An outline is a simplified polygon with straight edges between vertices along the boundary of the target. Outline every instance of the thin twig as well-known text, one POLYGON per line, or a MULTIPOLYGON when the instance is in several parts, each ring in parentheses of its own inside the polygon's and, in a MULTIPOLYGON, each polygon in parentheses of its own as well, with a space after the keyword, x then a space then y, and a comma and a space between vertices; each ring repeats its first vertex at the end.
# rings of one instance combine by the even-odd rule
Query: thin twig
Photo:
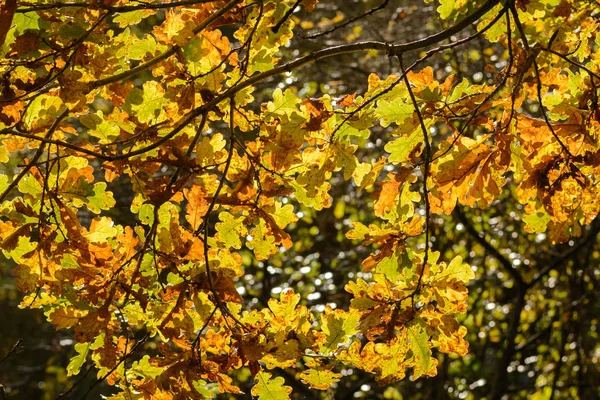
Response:
MULTIPOLYGON (((506 11, 505 9, 500 13, 489 23, 481 30, 472 35, 452 43, 441 45, 428 51, 422 57, 418 59, 405 70, 406 73, 413 70, 421 63, 432 57, 435 54, 444 50, 465 44, 483 34, 494 25, 502 16, 506 11)), ((349 113, 345 117, 335 128, 331 134, 330 142, 333 142, 336 134, 348 120, 352 119, 356 114, 365 108, 374 101, 385 94, 390 92, 395 87, 405 78, 401 75, 385 89, 365 101, 349 113)), ((476 107, 470 119, 468 120, 466 126, 472 120, 481 106, 476 107)), ((483 104, 489 99, 487 99, 481 104, 483 104)), ((495 91, 491 96, 495 95, 495 91)))
MULTIPOLYGON (((431 158, 431 144, 429 138, 429 133, 425 125, 424 119, 413 91, 404 67, 402 56, 399 56, 398 58, 404 82, 409 94, 412 103, 418 118, 421 130, 423 134, 424 146, 423 156, 424 160, 423 177, 423 191, 425 206, 425 253, 423 258, 422 267, 414 293, 415 294, 419 294, 421 283, 427 266, 429 251, 430 229, 431 212, 429 198, 429 193, 427 181, 429 174, 431 158)), ((413 296, 413 310, 414 308, 414 295, 413 296)))
POLYGON ((235 133, 234 131, 235 127, 234 119, 235 107, 235 101, 233 97, 230 100, 230 119, 229 123, 230 129, 230 137, 228 141, 228 155, 219 184, 214 194, 211 202, 204 216, 202 225, 193 233, 198 236, 202 231, 203 235, 204 257, 207 279, 211 293, 213 294, 215 303, 222 313, 234 319, 240 326, 245 327, 235 316, 234 317, 222 301, 219 296, 214 285, 210 263, 208 237, 208 233, 210 222, 210 216, 216 206, 219 195, 227 180, 227 174, 229 170, 234 151, 235 133))
POLYGON ((497 260, 519 285, 524 285, 525 281, 519 272, 508 259, 501 254, 499 250, 495 248, 492 244, 479 234, 469 221, 459 206, 454 209, 454 215, 463 225, 468 233, 487 251, 497 260))
MULTIPOLYGON (((109 156, 98 153, 94 156, 106 161, 116 161, 125 159, 148 152, 158 147, 175 136, 196 118, 226 99, 234 97, 238 92, 268 78, 282 74, 318 60, 344 54, 371 50, 384 51, 391 55, 418 50, 447 39, 475 21, 481 16, 498 4, 500 0, 490 0, 473 14, 454 26, 443 31, 423 39, 403 44, 391 44, 383 42, 360 42, 348 45, 335 46, 314 52, 310 54, 272 69, 255 75, 234 85, 207 103, 193 110, 176 124, 171 131, 154 143, 139 149, 125 153, 109 156)), ((147 63, 120 74, 90 83, 90 87, 97 87, 128 78, 149 67, 147 63)), ((88 151, 80 148, 75 150, 90 155, 88 151)), ((451 45, 456 45, 463 42, 459 41, 451 45)), ((447 48, 448 44, 439 48, 447 48)), ((485 29, 477 34, 478 35, 482 33, 485 29)))
POLYGON ((292 7, 291 6, 279 21, 278 21, 276 25, 272 27, 272 31, 277 34, 279 30, 282 26, 290 17, 295 11, 302 1, 303 0, 296 0, 296 1, 292 7))
POLYGON ((195 136, 190 143, 183 162, 179 163, 178 167, 172 176, 170 181, 170 185, 173 185, 177 180, 183 169, 185 164, 189 161, 192 154, 198 141, 204 130, 208 117, 208 111, 202 115, 202 118, 199 126, 197 127, 195 136))
MULTIPOLYGON (((189 5, 201 4, 213 2, 216 0, 183 0, 178 1, 155 3, 142 3, 135 5, 113 6, 104 6, 99 2, 101 8, 112 12, 127 12, 146 9, 162 9, 179 7, 189 5)), ((90 7, 90 2, 55 2, 53 3, 33 5, 32 3, 26 3, 29 7, 17 9, 16 13, 25 13, 62 8, 86 8, 90 7)))
POLYGON ((541 50, 552 54, 557 56, 571 64, 585 71, 591 76, 592 76, 597 79, 600 80, 600 75, 597 74, 592 71, 584 65, 573 60, 572 60, 565 55, 558 52, 548 47, 542 47, 541 50))
POLYGON ((377 6, 369 10, 342 23, 324 31, 305 36, 299 36, 305 39, 314 39, 318 37, 332 33, 353 23, 364 18, 373 14, 385 8, 388 4, 390 0, 385 0, 377 6))
MULTIPOLYGON (((45 144, 43 142, 38 148, 32 159, 28 163, 21 171, 13 181, 8 186, 0 196, 0 204, 6 199, 8 195, 19 183, 36 163, 43 153, 45 148, 45 144)), ((56 119, 49 129, 45 137, 46 139, 50 139, 64 118, 68 115, 69 109, 66 107, 63 111, 56 119)))
MULTIPOLYGON (((132 346, 131 350, 122 357, 120 359, 118 363, 106 373, 101 377, 96 379, 96 380, 88 389, 83 395, 80 399, 85 399, 92 389, 105 380, 130 356, 137 350, 137 348, 144 344, 148 339, 150 337, 150 333, 147 333, 144 337, 137 342, 134 346, 132 346)), ((58 397, 54 400, 57 400, 62 397, 58 397)))
POLYGON ((54 398, 54 400, 59 400, 64 398, 68 395, 72 393, 73 390, 83 383, 83 382, 90 372, 95 368, 94 365, 89 365, 83 375, 67 390, 61 393, 54 398))
POLYGON ((532 286, 539 282, 542 278, 552 270, 557 268, 590 243, 595 240, 600 231, 600 214, 590 223, 590 229, 584 238, 580 240, 552 262, 545 267, 539 270, 538 274, 527 285, 532 286))
POLYGON ((64 50, 73 48, 73 50, 65 62, 65 65, 57 72, 53 75, 47 78, 37 89, 33 89, 21 95, 6 99, 0 99, 0 103, 6 103, 25 98, 35 92, 34 97, 49 90, 50 88, 54 86, 55 81, 60 78, 67 69, 71 67, 71 64, 77 53, 85 41, 89 36, 107 17, 110 14, 107 12, 102 15, 86 32, 71 45, 66 47, 64 50))
POLYGON ((4 363, 9 357, 15 353, 16 353, 23 341, 22 337, 21 339, 20 337, 8 353, 0 360, 0 365, 4 363))
MULTIPOLYGON (((144 71, 161 61, 164 60, 177 53, 181 48, 180 46, 176 45, 156 57, 127 71, 89 83, 91 89, 97 88, 109 84, 133 77, 139 73, 144 71)), ((199 33, 221 17, 238 4, 242 0, 232 0, 207 18, 200 24, 194 28, 192 32, 195 35, 199 33)))
POLYGON ((514 5, 509 8, 513 16, 514 20, 528 55, 531 59, 537 83, 536 87, 537 89, 537 95, 539 106, 546 124, 548 127, 551 133, 562 149, 571 159, 572 155, 566 146, 558 136, 553 127, 548 116, 542 101, 542 83, 539 71, 539 67, 536 60, 541 48, 536 48, 532 49, 529 44, 523 27, 519 18, 518 13, 514 5))

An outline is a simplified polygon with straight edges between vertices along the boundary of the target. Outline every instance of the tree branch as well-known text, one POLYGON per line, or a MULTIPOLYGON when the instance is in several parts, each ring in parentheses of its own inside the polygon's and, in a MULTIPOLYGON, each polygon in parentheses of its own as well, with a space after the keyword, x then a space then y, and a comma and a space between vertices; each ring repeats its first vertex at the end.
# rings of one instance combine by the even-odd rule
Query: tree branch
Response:
POLYGON ((539 272, 531 281, 528 285, 532 286, 539 282, 546 274, 552 270, 557 268, 581 249, 586 246, 593 240, 594 240, 600 231, 600 214, 591 222, 589 230, 585 237, 579 241, 573 246, 571 247, 561 255, 554 260, 554 262, 548 265, 539 272))
POLYGON ((525 305, 525 300, 526 288, 521 285, 517 286, 518 292, 517 297, 513 308, 510 313, 510 318, 508 328, 508 333, 505 342, 505 346, 501 360, 497 366, 496 373, 492 386, 492 391, 490 395, 490 400, 500 400, 503 394, 503 390, 507 384, 508 367, 515 352, 515 342, 520 322, 521 313, 525 305))
MULTIPOLYGON (((216 0, 183 0, 178 1, 155 3, 142 3, 134 5, 114 6, 101 6, 100 8, 113 12, 127 12, 144 9, 161 9, 172 8, 213 2, 216 0)), ((51 9, 75 7, 78 8, 86 8, 90 7, 90 2, 56 2, 45 4, 21 3, 30 6, 16 10, 17 13, 25 13, 48 10, 51 9)))
POLYGON ((527 286, 523 278, 516 268, 515 269, 510 261, 504 256, 490 243, 483 237, 479 233, 470 223, 462 211, 460 206, 457 206, 454 211, 455 216, 463 225, 469 234, 488 252, 497 260, 498 260, 503 267, 512 277, 519 286, 527 286))
MULTIPOLYGON (((95 81, 90 82, 90 90, 99 87, 126 79, 146 70, 159 62, 168 58, 176 53, 180 48, 180 46, 173 46, 173 47, 156 57, 125 72, 95 81)), ((242 0, 231 0, 219 10, 206 19, 193 30, 194 36, 211 25, 214 22, 226 13, 242 0)))
MULTIPOLYGON (((479 9, 459 23, 443 31, 419 40, 403 44, 393 44, 377 41, 368 41, 330 47, 320 50, 275 68, 253 76, 228 90, 218 97, 215 104, 228 97, 240 90, 270 77, 290 71, 306 64, 326 58, 350 53, 374 50, 387 52, 388 54, 397 56, 403 53, 422 49, 449 39, 455 34, 461 31, 484 15, 500 2, 500 0, 489 0, 479 9)), ((120 74, 90 83, 90 87, 95 88, 131 77, 175 53, 178 47, 176 46, 156 58, 120 74)), ((235 5, 240 0, 232 0, 218 13, 213 14, 209 19, 223 14, 235 5)), ((203 24, 203 28, 197 27, 193 33, 197 33, 213 22, 203 24)))
MULTIPOLYGON (((0 196, 0 204, 5 200, 12 189, 18 186, 19 183, 36 163, 42 155, 44 151, 45 147, 45 143, 41 143, 33 157, 23 169, 17 176, 8 186, 0 196)), ((65 109, 56 119, 50 128, 45 136, 46 139, 50 139, 64 118, 68 115, 69 109, 65 107, 65 109)))
POLYGON ((17 352, 17 351, 23 340, 22 338, 19 338, 8 353, 0 360, 0 365, 4 363, 10 356, 17 352))
POLYGON ((338 30, 353 23, 377 12, 388 6, 389 0, 383 0, 379 5, 367 11, 360 15, 354 17, 342 23, 324 31, 315 33, 307 36, 300 36, 304 39, 314 39, 321 36, 329 34, 338 30))
MULTIPOLYGON (((441 41, 448 39, 454 34, 464 29, 498 4, 500 0, 490 0, 470 16, 454 26, 446 30, 423 39, 403 44, 392 45, 387 43, 372 41, 336 46, 317 51, 268 71, 255 75, 244 81, 230 88, 207 103, 193 110, 176 125, 173 130, 159 140, 145 147, 130 152, 112 156, 96 155, 97 157, 106 161, 114 161, 121 160, 145 153, 156 148, 172 138, 196 118, 222 101, 233 96, 241 90, 273 76, 279 75, 318 60, 343 54, 370 50, 385 51, 392 55, 421 49, 441 41)), ((175 46, 158 57, 128 71, 90 83, 90 88, 95 88, 129 78, 174 54, 179 47, 175 46)), ((205 20, 202 25, 195 28, 193 32, 197 33, 208 26, 241 0, 232 0, 218 12, 205 20)), ((77 148, 73 149, 90 155, 88 151, 77 148)))

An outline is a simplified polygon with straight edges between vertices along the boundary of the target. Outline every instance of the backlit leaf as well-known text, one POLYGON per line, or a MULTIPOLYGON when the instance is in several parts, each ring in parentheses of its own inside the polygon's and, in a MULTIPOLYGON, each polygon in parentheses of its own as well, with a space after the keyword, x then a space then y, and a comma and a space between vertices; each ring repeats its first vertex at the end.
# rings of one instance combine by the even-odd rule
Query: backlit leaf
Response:
POLYGON ((252 395, 257 397, 260 400, 281 400, 290 399, 289 395, 292 390, 290 387, 284 385, 284 379, 280 377, 271 379, 272 374, 265 372, 259 372, 255 377, 256 383, 252 390, 252 395))

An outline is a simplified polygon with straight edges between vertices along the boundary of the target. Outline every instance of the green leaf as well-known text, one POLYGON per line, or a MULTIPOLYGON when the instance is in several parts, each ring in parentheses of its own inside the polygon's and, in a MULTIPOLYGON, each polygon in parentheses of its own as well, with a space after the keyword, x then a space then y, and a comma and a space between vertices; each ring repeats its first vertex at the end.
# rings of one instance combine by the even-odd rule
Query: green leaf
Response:
POLYGON ((158 52, 162 52, 166 50, 165 46, 156 42, 156 41, 152 36, 146 35, 143 39, 139 39, 134 35, 128 32, 124 32, 123 35, 130 34, 130 40, 129 38, 130 45, 121 47, 116 55, 122 59, 131 60, 141 60, 156 54, 158 52))
POLYGON ((462 256, 455 256, 447 267, 443 267, 441 272, 432 276, 432 282, 448 281, 448 282, 455 279, 463 283, 467 283, 475 277, 474 273, 469 264, 463 263, 462 256))
POLYGON ((103 243, 108 242, 110 238, 114 238, 118 234, 120 230, 114 226, 114 222, 110 218, 106 217, 102 217, 93 219, 89 231, 85 236, 90 242, 97 243, 103 243))
POLYGON ((132 11, 121 13, 117 13, 115 17, 113 18, 113 22, 117 23, 121 29, 130 26, 134 26, 140 23, 143 19, 155 14, 156 10, 142 9, 132 11))
POLYGON ((9 153, 6 147, 7 146, 2 145, 0 141, 0 163, 8 163, 9 161, 9 153))
MULTIPOLYGON (((3 45, 0 47, 2 51, 2 57, 7 52, 10 47, 10 45, 14 43, 16 37, 22 34, 27 30, 37 30, 40 28, 40 24, 45 22, 40 21, 40 17, 35 13, 20 13, 16 12, 12 19, 11 29, 7 33, 3 45)), ((7 2, 3 2, 3 4, 7 2)))
POLYGON ((349 337, 356 333, 356 328, 358 324, 360 316, 358 313, 348 313, 341 310, 335 310, 327 309, 321 329, 326 336, 324 343, 319 350, 324 353, 328 353, 336 350, 338 344, 345 343, 349 337))
POLYGON ((273 93, 273 102, 269 102, 267 105, 268 114, 267 115, 271 114, 275 116, 280 116, 287 115, 291 114, 295 112, 299 113, 298 105, 300 102, 300 100, 294 93, 291 89, 287 89, 283 93, 281 89, 277 88, 273 93))
POLYGON ((280 228, 284 228, 290 224, 298 220, 298 218, 294 212, 294 207, 289 204, 282 206, 282 203, 276 201, 275 206, 275 212, 269 213, 273 218, 273 219, 280 228))
POLYGON ((431 349, 428 343, 428 336, 423 327, 417 324, 413 324, 408 330, 409 347, 413 355, 411 359, 411 362, 414 368, 414 375, 413 379, 417 379, 423 375, 434 376, 436 375, 436 369, 437 361, 431 357, 431 349))
POLYGON ((551 218, 546 212, 538 212, 531 214, 526 215, 522 218, 526 225, 524 229, 528 232, 533 233, 542 233, 546 231, 548 223, 550 222, 551 218))
POLYGON ((166 368, 164 367, 157 367, 150 364, 150 357, 147 355, 145 355, 138 361, 133 362, 130 371, 135 374, 138 375, 153 379, 157 378, 166 368))
POLYGON ((390 282, 394 283, 402 276, 400 272, 402 268, 398 258, 398 250, 389 257, 384 257, 377 265, 377 271, 385 276, 390 282))
POLYGON ((203 380, 196 380, 192 382, 194 388, 203 398, 207 399, 211 399, 215 397, 215 394, 206 388, 207 386, 207 382, 203 380))
POLYGON ((88 197, 86 205, 89 210, 95 214, 99 214, 103 210, 108 210, 115 206, 116 202, 113 196, 112 192, 106 191, 107 184, 103 182, 98 182, 93 187, 93 195, 88 197))
POLYGON ((150 123, 154 124, 163 121, 166 115, 165 106, 169 104, 169 100, 165 96, 165 91, 163 87, 160 83, 153 81, 146 81, 143 86, 143 92, 140 97, 139 91, 133 91, 129 98, 132 104, 131 109, 135 114, 139 121, 143 123, 150 123))
POLYGON ((274 68, 275 63, 273 57, 273 52, 263 47, 260 51, 254 52, 251 58, 251 62, 249 68, 249 74, 256 72, 262 72, 267 71, 274 68))
POLYGON ((87 134, 99 138, 99 144, 106 144, 111 143, 120 135, 120 127, 113 121, 107 120, 102 111, 98 110, 96 114, 91 114, 83 116, 80 120, 82 124, 88 128, 87 134))
POLYGON ((51 124, 64 108, 64 104, 60 97, 45 94, 35 97, 34 99, 30 104, 23 118, 23 121, 28 129, 40 128, 51 124))
POLYGON ((380 101, 377 103, 376 114, 377 117, 381 118, 381 126, 386 127, 392 123, 395 123, 400 126, 407 119, 412 117, 415 111, 412 104, 406 104, 402 98, 398 98, 391 101, 380 101))
POLYGON ((256 374, 255 379, 257 383, 255 385, 251 390, 252 395, 258 397, 258 400, 285 400, 290 398, 289 394, 292 392, 292 388, 288 386, 284 386, 285 380, 281 377, 271 379, 272 374, 270 373, 262 371, 256 374))
POLYGON ((8 252, 9 256, 17 263, 24 261, 24 256, 33 251, 37 248, 37 242, 31 242, 29 237, 21 236, 18 239, 18 243, 16 247, 12 250, 8 252))
POLYGON ((72 357, 67 367, 67 376, 71 376, 79 374, 81 368, 86 361, 88 353, 90 346, 90 342, 86 343, 76 343, 74 347, 77 354, 76 356, 72 357))
POLYGON ((438 13, 439 13, 441 18, 445 20, 446 19, 448 19, 451 14, 452 14, 454 10, 453 5, 454 1, 452 0, 440 0, 441 5, 437 8, 438 13))
POLYGON ((252 239, 247 241, 246 246, 253 250, 257 259, 260 260, 266 260, 273 254, 277 252, 278 248, 275 243, 275 239, 273 235, 269 234, 269 231, 265 224, 265 222, 262 218, 260 221, 251 232, 252 239))
POLYGON ((4 192, 9 186, 8 180, 8 176, 1 174, 0 175, 0 194, 4 193, 4 192))
POLYGON ((441 18, 445 20, 451 17, 455 18, 459 15, 467 11, 465 6, 468 5, 471 0, 439 0, 440 5, 437 9, 438 13, 439 13, 441 18))
POLYGON ((300 374, 300 378, 302 382, 309 385, 312 389, 326 390, 330 387, 335 383, 339 381, 342 375, 321 367, 322 368, 311 368, 304 371, 300 374))
POLYGON ((237 217, 223 211, 219 216, 220 222, 215 225, 218 241, 228 246, 238 249, 242 247, 241 237, 245 237, 248 233, 247 229, 244 223, 246 217, 242 215, 237 217))
POLYGON ((384 146, 384 150, 390 153, 388 160, 393 163, 397 163, 414 162, 416 158, 420 155, 423 149, 423 136, 420 129, 415 129, 410 135, 401 137, 389 143, 384 146))
POLYGON ((196 146, 196 151, 197 157, 196 162, 200 165, 204 166, 211 165, 215 163, 215 154, 220 151, 224 149, 226 145, 226 141, 223 138, 223 134, 217 133, 209 137, 208 136, 202 137, 202 141, 196 146))

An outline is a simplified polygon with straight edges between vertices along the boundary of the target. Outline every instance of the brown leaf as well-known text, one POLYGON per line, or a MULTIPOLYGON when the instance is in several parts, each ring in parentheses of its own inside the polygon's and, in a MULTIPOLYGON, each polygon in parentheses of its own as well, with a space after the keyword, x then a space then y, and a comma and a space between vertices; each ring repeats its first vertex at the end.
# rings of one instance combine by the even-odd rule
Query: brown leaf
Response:
POLYGON ((5 39, 7 34, 10 29, 12 22, 13 17, 16 10, 16 0, 6 0, 0 8, 0 43, 4 44, 5 39))
POLYGON ((71 308, 57 308, 48 315, 49 320, 55 325, 57 329, 64 329, 72 327, 76 325, 80 320, 80 315, 77 309, 71 308))
POLYGON ((94 311, 89 313, 85 316, 79 320, 79 323, 75 330, 74 338, 77 342, 82 343, 93 341, 107 325, 111 317, 104 315, 99 315, 102 314, 98 311, 94 311))
POLYGON ((32 272, 30 267, 26 265, 21 264, 14 268, 13 272, 15 276, 18 289, 23 292, 27 293, 32 292, 37 288, 38 275, 32 272))
POLYGON ((333 114, 331 111, 327 110, 323 102, 318 99, 310 98, 303 101, 301 105, 305 106, 309 114, 309 121, 304 124, 301 128, 311 131, 316 131, 320 130, 324 122, 333 114))
POLYGON ((18 54, 28 53, 29 52, 38 50, 40 45, 40 37, 36 32, 32 31, 27 31, 15 38, 15 42, 11 45, 11 49, 18 54))
POLYGON ((302 5, 307 12, 312 12, 318 2, 318 0, 302 0, 302 5))
MULTIPOLYGON (((211 272, 212 282, 212 287, 221 301, 229 301, 239 303, 243 300, 236 289, 232 278, 223 274, 215 272, 211 272)), ((196 288, 206 292, 211 292, 211 287, 206 274, 202 274, 196 277, 196 288)))
POLYGON ((35 225, 34 223, 27 223, 19 227, 2 241, 1 245, 2 249, 7 250, 13 250, 17 247, 20 237, 30 236, 31 232, 31 227, 35 225))

